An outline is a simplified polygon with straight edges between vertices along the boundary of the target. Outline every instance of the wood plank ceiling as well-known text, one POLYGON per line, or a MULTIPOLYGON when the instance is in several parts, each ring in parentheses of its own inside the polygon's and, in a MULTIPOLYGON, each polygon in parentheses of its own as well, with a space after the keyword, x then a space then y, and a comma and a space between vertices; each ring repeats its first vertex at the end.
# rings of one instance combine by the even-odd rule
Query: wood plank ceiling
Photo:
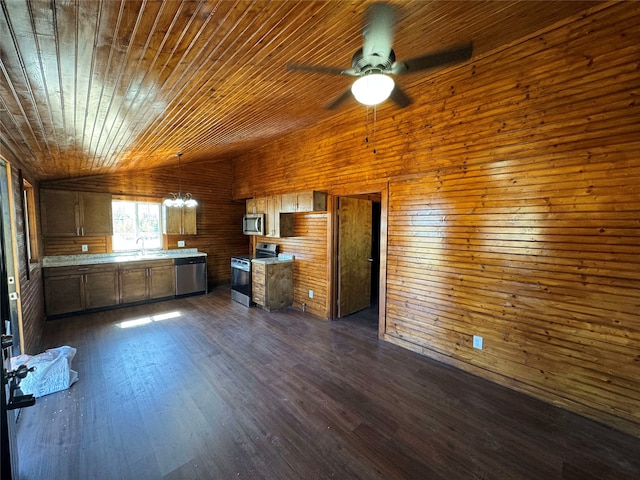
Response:
MULTIPOLYGON (((290 61, 348 67, 352 55, 361 45, 362 14, 369 1, 358 1, 70 0, 0 0, 2 11, 0 18, 0 140, 3 153, 18 158, 40 180, 142 169, 175 163, 175 153, 184 152, 183 162, 232 158, 275 138, 340 113, 323 107, 350 86, 351 78, 287 72, 285 66, 290 61)), ((472 2, 427 1, 423 2, 395 2, 397 18, 394 48, 398 59, 406 59, 471 39, 476 57, 592 6, 597 2, 476 1, 472 2)), ((430 73, 405 76, 398 81, 410 96, 430 73)), ((351 99, 341 110, 357 107, 351 99)))

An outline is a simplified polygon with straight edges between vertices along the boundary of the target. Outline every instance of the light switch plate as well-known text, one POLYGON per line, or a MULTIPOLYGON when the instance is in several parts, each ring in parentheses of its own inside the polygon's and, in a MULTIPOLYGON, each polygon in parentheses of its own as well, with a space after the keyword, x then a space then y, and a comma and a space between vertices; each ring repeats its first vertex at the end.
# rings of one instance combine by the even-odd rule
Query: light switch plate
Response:
POLYGON ((185 241, 178 241, 177 244, 178 247, 185 247, 185 241))
POLYGON ((88 252, 88 246, 87 244, 83 244, 81 248, 82 250, 82 252, 88 252))
POLYGON ((482 350, 483 348, 483 337, 474 335, 473 338, 473 346, 474 348, 482 350))

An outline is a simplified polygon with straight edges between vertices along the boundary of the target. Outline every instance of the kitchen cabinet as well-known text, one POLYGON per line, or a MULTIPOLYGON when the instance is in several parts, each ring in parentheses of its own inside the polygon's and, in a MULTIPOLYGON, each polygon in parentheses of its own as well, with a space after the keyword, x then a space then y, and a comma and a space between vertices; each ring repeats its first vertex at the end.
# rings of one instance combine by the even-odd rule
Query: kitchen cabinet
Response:
POLYGON ((282 195, 274 195, 269 197, 250 199, 246 201, 246 214, 265 213, 265 236, 273 238, 286 237, 290 237, 294 235, 294 218, 292 214, 282 211, 282 195))
POLYGON ((246 200, 246 214, 264 213, 268 212, 267 211, 267 206, 266 208, 267 198, 254 198, 246 200))
POLYGON ((277 238, 284 237, 290 237, 294 235, 294 218, 292 214, 284 213, 281 212, 281 195, 268 197, 266 200, 265 231, 265 236, 277 238))
POLYGON ((163 233, 171 235, 197 235, 196 218, 196 207, 168 207, 163 205, 162 209, 163 215, 163 233))
POLYGON ((307 191, 297 193, 283 194, 281 197, 281 207, 280 211, 284 213, 305 212, 326 211, 327 199, 327 192, 307 191))
POLYGON ((47 236, 108 236, 113 234, 112 209, 112 195, 107 193, 81 192, 74 191, 42 189, 40 193, 41 211, 43 234, 47 236))
POLYGON ((273 262, 267 263, 259 261, 252 261, 252 301, 265 310, 270 311, 284 308, 293 304, 293 262, 273 262))
POLYGON ((138 261, 121 263, 119 269, 120 303, 125 304, 175 296, 175 269, 173 260, 152 260, 150 261, 138 261))
POLYGON ((48 316, 56 315, 116 305, 119 303, 118 282, 118 267, 116 264, 96 265, 44 268, 45 309, 48 316))

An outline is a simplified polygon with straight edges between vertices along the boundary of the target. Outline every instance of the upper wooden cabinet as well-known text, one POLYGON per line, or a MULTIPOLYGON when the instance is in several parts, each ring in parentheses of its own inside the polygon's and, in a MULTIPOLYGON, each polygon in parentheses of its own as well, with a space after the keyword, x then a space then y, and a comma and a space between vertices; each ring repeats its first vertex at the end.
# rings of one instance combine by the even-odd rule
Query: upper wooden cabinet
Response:
POLYGON ((267 213, 267 198, 255 198, 246 200, 246 213, 250 214, 261 213, 267 213))
POLYGON ((281 196, 279 195, 267 197, 266 202, 265 229, 265 236, 277 238, 282 237, 290 237, 294 235, 294 217, 290 214, 281 212, 281 196))
POLYGON ((327 196, 326 192, 307 191, 298 193, 284 194, 281 197, 281 212, 286 213, 303 212, 326 211, 327 200, 327 196))
POLYGON ((163 233, 171 235, 197 235, 196 219, 197 217, 195 207, 168 207, 163 205, 162 209, 163 213, 163 233))
POLYGON ((111 194, 105 193, 81 192, 71 191, 42 189, 40 193, 42 223, 43 235, 48 236, 107 236, 113 234, 112 211, 112 199, 111 194))
POLYGON ((307 192, 294 193, 246 200, 246 214, 265 213, 265 236, 270 237, 287 237, 294 236, 294 217, 291 213, 303 212, 326 211, 327 200, 327 196, 326 192, 307 191, 307 192))

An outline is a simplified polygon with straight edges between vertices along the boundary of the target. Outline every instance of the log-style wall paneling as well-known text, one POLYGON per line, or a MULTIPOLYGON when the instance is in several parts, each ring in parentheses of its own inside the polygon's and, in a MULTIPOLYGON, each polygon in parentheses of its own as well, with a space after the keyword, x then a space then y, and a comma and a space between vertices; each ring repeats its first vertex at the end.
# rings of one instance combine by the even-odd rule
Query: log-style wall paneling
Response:
MULTIPOLYGON (((185 240, 187 248, 194 248, 207 253, 207 274, 210 287, 217 285, 230 283, 230 256, 247 253, 249 246, 248 240, 242 233, 242 218, 245 208, 244 203, 231 200, 232 168, 229 162, 207 163, 200 162, 183 166, 181 172, 183 193, 190 192, 199 203, 197 210, 197 235, 166 235, 168 249, 176 249, 178 240, 185 240)), ((40 188, 50 188, 97 192, 108 192, 114 194, 161 198, 178 189, 177 168, 158 168, 135 174, 112 174, 43 182, 40 188)), ((68 237, 64 238, 47 239, 47 255, 72 253, 78 254, 82 243, 89 244, 89 253, 99 253, 103 247, 106 248, 110 239, 103 237, 68 237)))
POLYGON ((615 2, 556 25, 522 41, 473 59, 469 64, 445 70, 409 91, 415 103, 402 111, 385 102, 377 111, 376 154, 367 138, 364 108, 345 108, 328 122, 280 140, 234 160, 234 196, 240 198, 312 189, 338 194, 372 191, 382 182, 389 181, 387 244, 386 322, 381 328, 381 337, 640 436, 640 192, 640 101, 640 9, 637 2, 615 2), (472 349, 472 335, 484 337, 484 350, 472 349))
POLYGON ((294 254, 295 258, 294 263, 294 307, 301 309, 305 303, 306 312, 325 319, 329 317, 328 279, 327 226, 327 213, 296 213, 294 224, 294 237, 277 238, 257 237, 257 241, 261 241, 278 244, 280 253, 294 254), (309 290, 313 290, 313 298, 309 298, 309 290))

